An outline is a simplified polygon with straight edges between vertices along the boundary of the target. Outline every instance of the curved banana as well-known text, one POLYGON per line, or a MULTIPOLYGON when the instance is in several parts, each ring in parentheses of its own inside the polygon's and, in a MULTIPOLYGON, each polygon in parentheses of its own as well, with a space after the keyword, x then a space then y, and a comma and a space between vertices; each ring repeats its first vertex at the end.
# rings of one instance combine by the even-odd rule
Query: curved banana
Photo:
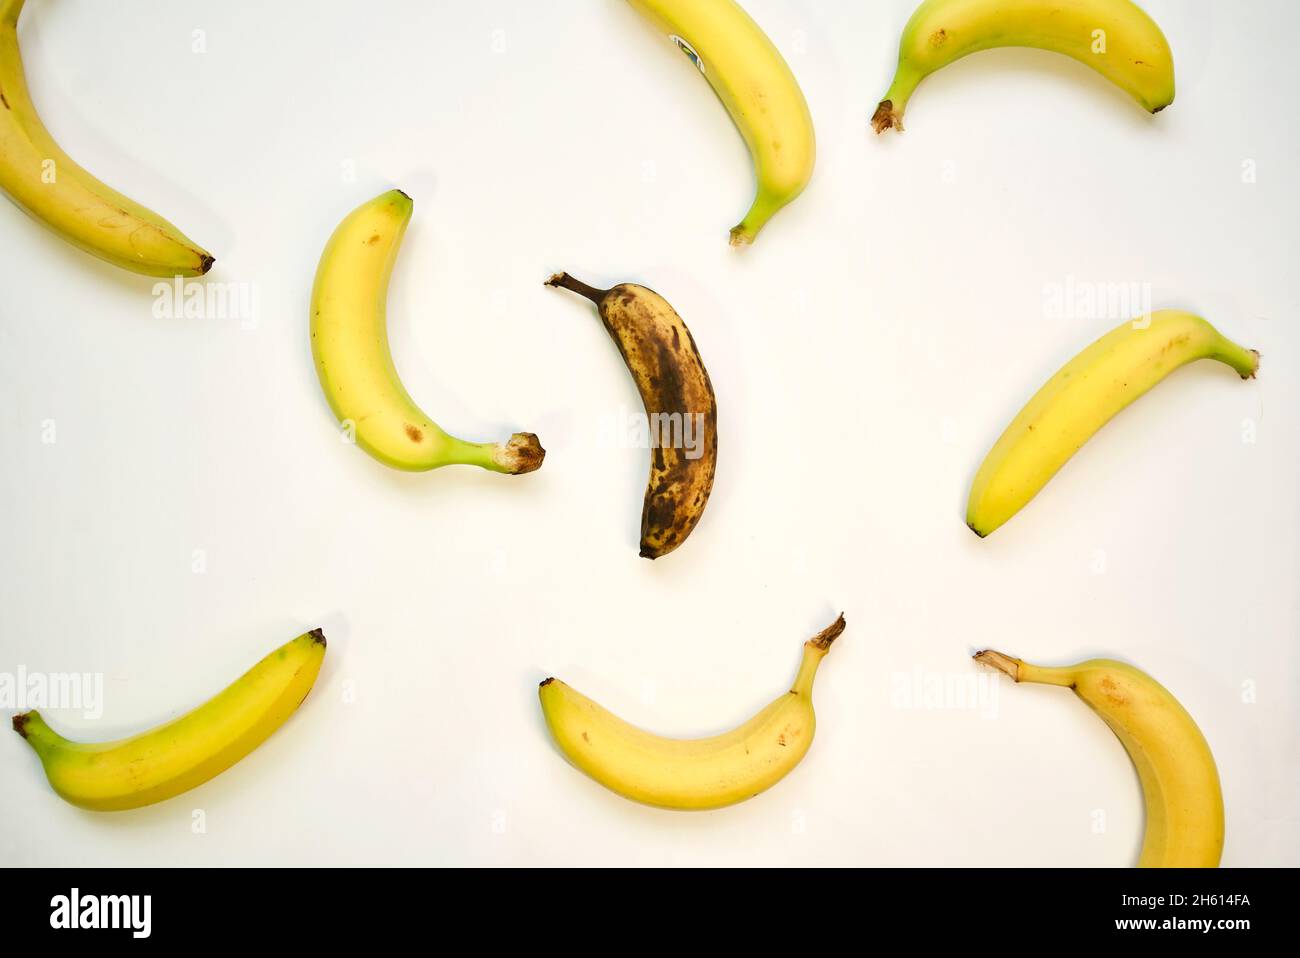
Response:
POLYGON ((304 700, 316 680, 326 649, 325 636, 317 629, 300 636, 266 656, 235 683, 198 708, 162 726, 127 739, 104 743, 74 743, 55 733, 35 710, 13 717, 13 727, 37 753, 54 792, 72 804, 95 811, 125 810, 156 803, 197 787, 238 762, 278 729, 304 700))
POLYGON ((0 186, 19 208, 82 250, 123 268, 153 277, 200 276, 210 269, 215 259, 169 222, 98 181, 66 155, 44 127, 28 93, 17 35, 17 21, 26 0, 0 0, 0 186))
POLYGON ((1003 672, 1017 682, 1042 683, 1070 688, 1104 720, 1123 744, 1137 770, 1144 795, 1147 822, 1138 867, 1218 867, 1224 840, 1224 807, 1217 768, 1207 742, 1191 716, 1170 693, 1146 673, 1116 660, 1096 659, 1065 667, 1039 667, 988 649, 975 655, 975 660, 1003 672))
POLYGON ((763 31, 734 0, 629 0, 630 4, 661 29, 683 50, 712 86, 732 118, 751 152, 757 180, 757 196, 741 223, 731 230, 731 245, 749 245, 774 214, 801 194, 812 176, 816 152, 813 124, 804 95, 785 60, 763 31))
POLYGON ((995 530, 1027 504, 1083 444, 1115 415, 1179 367, 1201 359, 1213 359, 1231 366, 1244 380, 1255 377, 1260 355, 1226 339, 1204 319, 1178 310, 1155 311, 1145 320, 1126 323, 1101 338, 1068 362, 1038 392, 1019 413, 988 454, 974 479, 968 502, 967 525, 982 538, 995 530))
POLYGON ((1175 91, 1173 60, 1169 44, 1155 22, 1131 0, 924 0, 907 23, 901 40, 897 70, 893 82, 871 120, 877 134, 889 129, 902 130, 904 109, 916 86, 928 75, 969 54, 999 47, 1031 47, 1064 54, 1094 69, 1136 99, 1148 112, 1157 113, 1173 102, 1175 91))
POLYGON ((398 190, 391 190, 355 209, 336 229, 322 253, 312 293, 310 328, 313 354, 320 383, 333 412, 363 450, 386 465, 405 471, 426 471, 452 464, 476 465, 495 472, 519 475, 540 468, 545 452, 533 433, 517 433, 506 444, 470 443, 447 434, 414 403, 401 382, 391 356, 387 336, 386 306, 389 278, 414 207, 412 199, 398 190))
POLYGON ((597 290, 563 273, 553 275, 545 285, 570 289, 597 304, 601 319, 632 373, 647 413, 652 453, 650 475, 643 504, 640 555, 653 560, 677 549, 700 521, 713 485, 717 453, 717 410, 712 385, 690 331, 670 304, 652 290, 634 284, 621 284, 607 290, 597 290))
POLYGON ((546 722, 558 746, 574 765, 610 790, 635 801, 670 809, 699 810, 718 808, 749 799, 775 784, 801 761, 811 744, 816 726, 811 690, 819 663, 846 625, 842 615, 832 625, 805 643, 802 662, 793 687, 738 728, 717 737, 689 740, 670 739, 656 736, 630 725, 554 677, 541 682, 539 694, 546 722))

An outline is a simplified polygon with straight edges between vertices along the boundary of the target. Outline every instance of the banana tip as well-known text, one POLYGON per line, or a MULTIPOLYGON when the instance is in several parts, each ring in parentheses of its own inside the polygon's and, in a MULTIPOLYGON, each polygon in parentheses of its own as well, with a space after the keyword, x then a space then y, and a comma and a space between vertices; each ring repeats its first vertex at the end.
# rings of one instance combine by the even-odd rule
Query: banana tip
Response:
POLYGON ((553 677, 549 677, 539 682, 539 688, 544 688, 557 680, 553 677))
POLYGON ((1258 373, 1261 357, 1259 350, 1252 349, 1248 351, 1254 356, 1254 362, 1253 366, 1248 373, 1242 376, 1243 379, 1255 379, 1258 373))
POLYGON ((215 262, 215 257, 210 254, 202 253, 200 259, 200 263, 198 271, 198 275, 206 275, 211 269, 215 262))
POLYGON ((823 652, 829 649, 832 644, 844 631, 846 627, 846 621, 842 612, 832 624, 809 640, 809 644, 823 652))
POLYGON ((551 275, 544 285, 551 287, 563 288, 582 296, 599 306, 610 291, 593 287, 578 280, 571 276, 566 272, 558 272, 551 275))
POLYGON ((899 132, 904 132, 901 112, 896 112, 891 99, 885 99, 880 102, 871 119, 871 126, 878 135, 888 130, 893 129, 899 132))
POLYGON ((498 446, 493 452, 493 460, 500 469, 507 474, 518 475, 533 472, 540 468, 544 460, 546 451, 541 445, 536 435, 532 433, 515 433, 504 446, 498 446))
POLYGON ((27 733, 26 729, 31 713, 29 712, 14 715, 12 721, 13 730, 25 739, 27 738, 27 733))
POLYGON ((985 531, 981 531, 974 523, 973 521, 968 520, 966 524, 969 529, 977 535, 980 539, 986 538, 989 533, 985 531))
POLYGON ((997 651, 985 649, 976 653, 972 658, 978 663, 993 668, 1008 676, 1014 681, 1019 682, 1019 661, 997 651))
POLYGON ((730 231, 730 246, 734 248, 743 248, 752 245, 754 239, 754 235, 747 227, 742 224, 735 227, 730 231))
POLYGON ((307 634, 311 637, 314 644, 319 644, 322 646, 327 646, 326 638, 321 628, 314 628, 307 634))

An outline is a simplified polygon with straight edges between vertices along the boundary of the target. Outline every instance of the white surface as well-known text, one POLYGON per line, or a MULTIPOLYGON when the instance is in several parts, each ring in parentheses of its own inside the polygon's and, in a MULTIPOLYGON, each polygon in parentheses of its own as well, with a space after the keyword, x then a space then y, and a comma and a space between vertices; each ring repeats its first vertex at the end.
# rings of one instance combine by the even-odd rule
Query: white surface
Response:
POLYGON ((1176 52, 1178 101, 1154 120, 1083 66, 1034 50, 982 53, 927 80, 910 103, 906 134, 877 139, 866 122, 892 74, 898 36, 913 3, 747 1, 804 85, 818 129, 820 162, 811 188, 741 255, 725 242, 752 197, 749 158, 722 108, 685 58, 622 3, 370 3, 30 2, 20 27, 32 92, 56 138, 90 171, 174 221, 218 256, 211 280, 255 285, 261 321, 153 319, 151 282, 96 262, 0 203, 0 528, 0 670, 104 672, 105 717, 49 712, 61 732, 96 740, 140 730, 203 701, 277 644, 320 624, 331 641, 321 680, 299 714, 257 752, 207 786, 160 806, 113 816, 82 812, 59 801, 17 735, 0 739, 0 863, 14 864, 454 863, 459 864, 1131 864, 1142 830, 1139 785, 1118 741, 1062 689, 998 686, 994 718, 969 708, 900 708, 901 677, 972 676, 969 653, 984 645, 1052 664, 1105 653, 1138 663, 1174 691, 1200 723, 1220 763, 1227 809, 1226 865, 1300 865, 1297 347, 1296 6, 1258 0, 1235 14, 1212 0, 1147 0, 1176 52), (1256 383, 1208 362, 1181 371, 1104 430, 1021 515, 984 542, 962 524, 969 478, 1008 419, 1051 372, 1115 321, 1045 317, 1044 288, 1074 281, 1151 283, 1155 305, 1193 308, 1265 357, 1256 383), (309 287, 324 239, 348 210, 392 185, 413 194, 417 209, 390 293, 391 341, 411 393, 450 431, 485 440, 533 429, 549 452, 543 471, 517 480, 467 468, 397 475, 340 441, 314 377, 306 331, 309 287), (788 686, 803 639, 844 609, 850 626, 817 680, 818 742, 795 773, 757 800, 710 814, 675 814, 626 803, 567 766, 545 736, 534 686, 555 673, 639 725, 682 736, 727 729, 788 686), (665 294, 692 327, 720 398, 721 460, 708 514, 684 549, 652 565, 635 554, 646 453, 602 444, 602 418, 639 407, 631 381, 586 302, 540 284, 558 268, 598 285, 637 280, 665 294))

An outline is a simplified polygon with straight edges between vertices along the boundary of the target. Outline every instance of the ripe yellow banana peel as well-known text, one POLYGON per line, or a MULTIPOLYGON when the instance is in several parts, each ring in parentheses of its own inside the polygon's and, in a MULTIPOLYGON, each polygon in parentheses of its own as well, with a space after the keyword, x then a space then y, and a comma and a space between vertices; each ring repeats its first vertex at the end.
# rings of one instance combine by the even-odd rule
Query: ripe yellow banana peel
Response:
POLYGON ((720 808, 754 797, 783 778, 805 757, 817 728, 811 693, 818 666, 846 625, 842 614, 834 623, 804 644, 803 658, 793 687, 736 729, 716 737, 684 740, 657 736, 629 724, 556 678, 548 678, 540 684, 539 695, 546 722, 557 745, 572 764, 612 791, 634 801, 668 809, 699 810, 720 808))
POLYGON ((1063 54, 1095 70, 1132 96, 1144 109, 1155 114, 1173 102, 1175 91, 1173 60, 1169 44, 1157 24, 1131 0, 924 0, 912 15, 902 34, 895 78, 871 119, 877 134, 890 129, 902 130, 904 111, 915 89, 925 77, 972 53, 1003 47, 1030 47, 1063 54))
POLYGON ((708 81, 729 113, 751 152, 757 181, 757 197, 741 222, 730 231, 732 246, 750 245, 773 215, 796 198, 811 180, 816 154, 813 123, 805 97, 786 61, 765 33, 735 0, 629 0, 632 6, 670 36, 708 81))
POLYGON ((389 348, 386 308, 390 276, 413 211, 413 200, 400 190, 391 190, 359 206, 338 225, 322 252, 312 292, 310 330, 313 357, 321 386, 333 413, 362 449, 387 466, 404 471, 426 471, 454 464, 475 465, 494 472, 518 475, 539 469, 546 453, 533 433, 516 433, 504 444, 467 442, 447 433, 413 401, 399 377, 389 348))
POLYGON ((167 220, 107 186, 78 165, 60 148, 43 124, 29 94, 17 35, 18 19, 26 0, 0 0, 0 187, 19 208, 78 248, 124 269, 153 277, 196 276, 207 273, 215 259, 167 220))
POLYGON ((1228 340, 1203 318, 1184 311, 1162 310, 1119 326, 1074 357, 1040 389, 1013 420, 984 459, 972 484, 967 507, 967 525, 981 537, 989 535, 1024 507, 1058 471, 1104 424, 1175 370, 1196 360, 1211 359, 1227 364, 1245 380, 1255 377, 1260 354, 1228 340))
POLYGON ((204 704, 177 719, 133 737, 105 743, 75 743, 54 732, 36 710, 14 716, 13 727, 36 752, 54 792, 70 803, 94 811, 128 810, 160 802, 201 785, 238 762, 271 735, 294 713, 314 685, 326 651, 325 635, 318 629, 305 633, 269 654, 229 687, 204 704))
POLYGON ((1221 858, 1225 831, 1223 798, 1215 760, 1197 724, 1174 696, 1150 676, 1129 664, 1107 659, 1095 659, 1064 667, 1040 667, 989 649, 975 654, 976 661, 1001 671, 1017 682, 1041 683, 1069 688, 1098 714, 1119 739, 1135 765, 1143 791, 1146 821, 1138 867, 1218 867, 1221 858))

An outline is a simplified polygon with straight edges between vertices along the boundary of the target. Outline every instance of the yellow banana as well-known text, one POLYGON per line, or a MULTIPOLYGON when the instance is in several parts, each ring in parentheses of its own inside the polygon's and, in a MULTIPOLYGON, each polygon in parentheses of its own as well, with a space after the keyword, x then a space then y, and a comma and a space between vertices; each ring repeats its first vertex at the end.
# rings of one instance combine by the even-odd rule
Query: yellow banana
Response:
POLYGON ((749 245, 774 214, 801 194, 812 176, 816 153, 813 123, 804 95, 785 60, 763 31, 734 0, 629 0, 630 4, 671 37, 710 83, 732 118, 751 152, 757 180, 757 196, 741 223, 731 230, 731 245, 749 245))
POLYGON ((1083 444, 1115 415, 1179 367, 1201 359, 1213 359, 1231 366, 1244 380, 1255 377, 1260 355, 1226 339, 1204 319, 1182 311, 1160 310, 1142 320, 1125 323, 1092 344, 1060 369, 1018 414, 988 454, 974 479, 968 502, 967 525, 982 538, 995 530, 1027 504, 1083 444))
POLYGON ((575 766, 611 790, 634 801, 671 809, 700 810, 727 806, 755 796, 775 784, 800 762, 811 744, 816 727, 811 691, 817 668, 834 640, 843 632, 846 623, 843 616, 805 644, 802 662, 793 687, 740 727, 717 737, 689 740, 662 738, 632 726, 555 678, 542 681, 539 694, 545 719, 558 747, 575 766))
POLYGON ((1031 47, 1061 53, 1089 66, 1130 94, 1150 113, 1158 112, 1173 102, 1175 90, 1173 60, 1167 40, 1155 22, 1131 0, 924 0, 907 23, 900 43, 899 60, 894 80, 871 120, 877 133, 890 129, 902 130, 905 106, 916 87, 926 76, 971 53, 1001 47, 1031 47))
POLYGON ((82 250, 123 268, 146 275, 161 277, 203 275, 213 266, 214 258, 164 219, 101 183, 67 156, 44 127, 28 93, 17 33, 17 22, 26 0, 0 0, 0 186, 19 208, 82 250))
POLYGON ((643 502, 640 556, 654 560, 680 547, 700 520, 714 484, 717 454, 717 406, 711 382, 690 331, 670 304, 654 291, 636 284, 620 284, 608 290, 598 290, 564 273, 554 274, 545 285, 573 290, 596 304, 605 328, 618 347, 643 399, 652 447, 650 476, 643 502))
POLYGON ((35 710, 13 717, 13 727, 38 754, 48 779, 57 794, 74 805, 97 811, 127 810, 163 801, 203 784, 248 755, 288 719, 312 689, 325 654, 326 640, 319 628, 296 638, 268 655, 234 683, 200 707, 164 725, 131 738, 105 743, 74 743, 55 733, 35 710))
POLYGON ((1042 683, 1070 688, 1104 720, 1122 743, 1136 767, 1144 795, 1147 822, 1138 867, 1218 867, 1224 840, 1224 807, 1217 768, 1207 742, 1191 716, 1170 693, 1146 673, 1116 660, 1096 659, 1065 667, 1039 667, 988 649, 975 655, 975 660, 1001 671, 1017 682, 1042 683))
POLYGON ((310 328, 313 354, 320 383, 333 412, 363 450, 387 466, 406 471, 426 471, 452 464, 471 464, 499 473, 520 474, 538 469, 546 453, 533 433, 517 433, 505 444, 467 442, 447 434, 414 403, 401 382, 389 350, 386 317, 386 302, 390 275, 413 210, 413 200, 399 190, 392 190, 358 207, 335 229, 322 254, 312 293, 310 328))

